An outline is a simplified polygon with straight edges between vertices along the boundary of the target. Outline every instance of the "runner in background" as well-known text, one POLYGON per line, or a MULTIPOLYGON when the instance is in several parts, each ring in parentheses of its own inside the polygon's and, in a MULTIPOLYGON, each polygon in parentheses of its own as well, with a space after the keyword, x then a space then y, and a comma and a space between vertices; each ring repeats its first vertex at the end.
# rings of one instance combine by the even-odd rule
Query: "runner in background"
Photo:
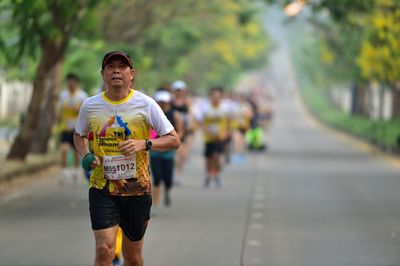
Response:
POLYGON ((181 138, 181 143, 180 147, 177 151, 175 162, 174 182, 177 186, 181 184, 184 170, 184 166, 188 158, 188 155, 192 144, 193 126, 191 122, 192 118, 191 107, 191 103, 189 98, 187 94, 187 88, 186 83, 180 80, 178 80, 172 83, 171 88, 173 92, 172 105, 173 109, 179 112, 181 119, 183 123, 183 128, 184 132, 181 138))
MULTIPOLYGON (((162 182, 164 186, 164 205, 169 207, 171 203, 170 191, 173 186, 172 178, 173 178, 174 163, 175 151, 171 150, 169 151, 150 151, 150 157, 153 182, 153 198, 152 215, 156 215, 158 212, 161 191, 159 190, 162 182)), ((165 115, 174 127, 180 138, 183 136, 183 123, 178 112, 171 107, 171 94, 165 88, 161 88, 155 93, 154 97, 155 101, 159 104, 165 115)), ((159 137, 152 129, 150 136, 151 139, 155 139, 159 137)))
POLYGON ((224 164, 230 164, 231 162, 231 157, 233 137, 233 120, 237 105, 233 98, 233 96, 232 92, 225 92, 223 97, 221 101, 221 104, 228 114, 227 118, 228 120, 228 129, 226 138, 224 142, 223 149, 224 164))
POLYGON ((247 102, 245 96, 240 94, 236 94, 234 98, 235 102, 235 106, 234 117, 232 120, 232 135, 233 139, 234 153, 231 160, 235 163, 239 163, 245 160, 244 152, 246 147, 246 141, 245 137, 247 132, 250 128, 250 122, 252 118, 253 114, 251 105, 247 102))
POLYGON ((79 157, 75 150, 73 136, 78 117, 80 107, 84 100, 88 97, 87 93, 79 88, 79 77, 71 72, 66 77, 66 84, 67 88, 61 91, 59 98, 59 110, 61 134, 61 162, 62 170, 59 181, 62 186, 66 179, 72 176, 74 185, 76 185, 80 170, 78 166, 79 164, 79 157), (68 170, 68 155, 73 149, 73 164, 74 168, 68 170))
POLYGON ((200 106, 199 111, 196 118, 198 122, 202 127, 205 145, 204 153, 206 164, 206 175, 204 183, 204 188, 209 188, 211 181, 215 181, 217 188, 221 188, 221 179, 220 174, 222 169, 221 156, 223 152, 224 144, 228 136, 229 126, 229 110, 226 105, 222 104, 223 92, 222 88, 218 87, 212 87, 209 91, 209 100, 200 106))
POLYGON ((245 136, 247 144, 249 150, 256 151, 263 151, 267 149, 267 145, 265 141, 264 131, 260 124, 260 116, 261 118, 260 111, 260 99, 262 99, 262 95, 261 95, 256 91, 252 91, 248 101, 252 108, 253 114, 251 121, 250 119, 250 124, 251 128, 247 131, 245 136))

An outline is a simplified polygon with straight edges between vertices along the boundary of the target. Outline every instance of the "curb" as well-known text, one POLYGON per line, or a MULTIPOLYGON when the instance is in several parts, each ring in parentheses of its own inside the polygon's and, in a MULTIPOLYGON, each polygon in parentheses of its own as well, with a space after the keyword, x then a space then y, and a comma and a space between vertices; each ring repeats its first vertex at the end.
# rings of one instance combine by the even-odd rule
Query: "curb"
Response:
POLYGON ((396 153, 389 153, 382 150, 379 145, 375 145, 370 142, 369 141, 343 129, 335 127, 323 121, 316 116, 305 103, 298 89, 294 94, 295 101, 308 120, 318 127, 331 135, 333 135, 335 138, 348 143, 359 150, 366 153, 379 156, 390 162, 394 166, 400 168, 400 156, 396 153))
POLYGON ((0 171, 0 183, 4 183, 9 182, 20 177, 37 173, 43 171, 52 166, 53 166, 59 162, 58 156, 56 156, 53 154, 48 155, 40 156, 40 160, 38 161, 29 162, 29 160, 25 161, 3 161, 3 164, 8 167, 3 168, 3 171, 0 171), (4 169, 11 169, 5 172, 4 169))

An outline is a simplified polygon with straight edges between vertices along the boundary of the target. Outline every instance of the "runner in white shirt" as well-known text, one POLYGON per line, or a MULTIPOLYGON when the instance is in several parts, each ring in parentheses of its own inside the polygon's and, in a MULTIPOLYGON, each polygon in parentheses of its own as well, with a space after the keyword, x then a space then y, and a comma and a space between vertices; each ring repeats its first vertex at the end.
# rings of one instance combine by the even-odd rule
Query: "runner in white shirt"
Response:
MULTIPOLYGON (((67 88, 60 93, 58 102, 59 108, 61 136, 61 160, 62 172, 59 181, 60 184, 63 184, 65 179, 69 176, 67 167, 68 155, 71 149, 75 149, 74 147, 73 136, 76 124, 78 117, 79 109, 84 100, 88 97, 87 93, 79 88, 79 77, 74 74, 70 73, 66 75, 67 88)), ((76 184, 79 173, 79 158, 78 154, 74 150, 74 163, 75 169, 72 169, 72 175, 74 183, 76 184)))
POLYGON ((143 237, 150 217, 151 197, 151 185, 149 173, 148 151, 152 149, 162 151, 179 148, 179 137, 159 106, 152 98, 130 87, 135 74, 130 56, 120 51, 111 51, 104 56, 102 64, 102 78, 107 88, 105 92, 89 98, 84 102, 80 110, 74 138, 76 149, 83 156, 82 165, 86 170, 93 169, 90 179, 89 200, 92 227, 96 241, 96 248, 95 265, 111 265, 114 254, 118 226, 122 227, 123 233, 122 250, 125 263, 129 265, 143 265, 142 253, 143 237), (94 154, 90 153, 85 138, 91 130, 93 134, 93 146, 94 154), (150 127, 154 129, 160 137, 151 141, 149 139, 150 127))
POLYGON ((229 110, 228 105, 222 103, 223 91, 220 87, 215 87, 210 89, 209 94, 209 100, 201 105, 196 116, 198 123, 202 125, 204 141, 205 142, 204 155, 206 159, 206 175, 204 184, 205 188, 209 187, 211 181, 214 180, 218 189, 221 187, 221 180, 220 173, 222 169, 221 155, 224 150, 224 146, 229 134, 229 110))

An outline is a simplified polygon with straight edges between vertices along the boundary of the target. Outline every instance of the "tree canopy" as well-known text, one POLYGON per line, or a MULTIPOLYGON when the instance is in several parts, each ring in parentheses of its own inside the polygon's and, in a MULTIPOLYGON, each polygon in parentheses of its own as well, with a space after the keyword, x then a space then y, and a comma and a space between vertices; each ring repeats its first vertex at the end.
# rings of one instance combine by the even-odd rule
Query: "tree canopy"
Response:
POLYGON ((361 50, 357 60, 357 62, 362 72, 363 76, 369 79, 374 80, 382 81, 390 84, 394 84, 400 81, 400 4, 398 1, 390 0, 377 0, 375 5, 376 7, 365 19, 365 25, 368 25, 366 32, 366 36, 362 43, 361 50))
MULTIPOLYGON (((81 76, 83 87, 90 92, 100 85, 99 67, 102 56, 108 50, 121 49, 130 53, 133 57, 135 66, 138 71, 136 85, 147 90, 153 90, 162 82, 183 79, 187 80, 192 88, 202 89, 217 84, 229 86, 233 84, 242 71, 258 68, 266 64, 268 51, 268 39, 261 22, 257 8, 252 0, 197 1, 193 0, 137 0, 131 1, 110 0, 98 2, 97 6, 91 6, 82 18, 83 22, 79 24, 71 35, 69 45, 65 54, 63 73, 76 72, 81 76)), ((0 33, 1 45, 11 47, 16 45, 18 49, 5 49, 10 52, 0 54, 0 67, 8 62, 20 62, 13 67, 6 69, 7 75, 14 78, 32 79, 39 53, 37 45, 41 35, 33 34, 35 23, 53 23, 45 33, 52 36, 62 35, 62 31, 57 31, 56 22, 46 10, 48 4, 59 5, 56 9, 71 10, 61 5, 68 5, 70 1, 42 1, 22 1, 8 9, 12 11, 27 9, 29 13, 22 12, 19 18, 3 12, 1 23, 10 26, 16 22, 28 25, 20 29, 16 27, 8 27, 0 33), (29 16, 39 14, 41 19, 32 24, 27 23, 29 16), (20 74, 22 68, 27 70, 20 74), (16 42, 18 36, 22 37, 16 42)), ((67 11, 59 18, 72 19, 72 13, 67 11)), ((72 1, 73 5, 78 6, 81 1, 72 1)))
POLYGON ((105 0, 101 1, 93 0, 39 0, 35 1, 23 0, 5 0, 0 3, 0 68, 10 79, 11 77, 33 82, 33 92, 26 118, 8 155, 8 159, 24 159, 30 149, 41 115, 46 115, 45 122, 41 127, 41 135, 45 135, 43 143, 47 141, 56 112, 56 105, 62 77, 70 71, 80 76, 82 87, 91 93, 101 84, 100 63, 104 53, 113 50, 124 50, 133 56, 134 65, 137 70, 136 87, 149 91, 155 90, 160 84, 178 79, 184 79, 191 88, 200 91, 212 85, 222 85, 228 88, 237 80, 241 72, 263 66, 267 62, 268 42, 259 17, 257 15, 255 3, 251 0, 198 1, 194 0, 105 0))

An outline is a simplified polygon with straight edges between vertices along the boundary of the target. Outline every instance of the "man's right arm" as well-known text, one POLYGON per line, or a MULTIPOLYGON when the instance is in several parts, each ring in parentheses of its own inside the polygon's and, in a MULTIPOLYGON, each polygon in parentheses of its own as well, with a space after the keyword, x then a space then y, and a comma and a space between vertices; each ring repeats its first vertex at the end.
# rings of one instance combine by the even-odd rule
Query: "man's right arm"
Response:
POLYGON ((83 160, 82 161, 82 165, 84 169, 88 171, 91 169, 93 169, 99 165, 101 165, 101 161, 98 157, 93 155, 89 150, 88 146, 88 142, 86 138, 74 132, 74 143, 76 150, 81 156, 83 160))
POLYGON ((74 141, 74 145, 76 150, 82 157, 86 155, 89 151, 89 147, 88 142, 86 136, 89 130, 88 125, 87 114, 86 109, 83 102, 80 108, 73 137, 74 141))
POLYGON ((86 138, 79 135, 75 132, 74 133, 74 137, 73 135, 74 140, 74 144, 77 152, 83 157, 84 156, 89 152, 90 152, 88 147, 87 140, 86 138))

